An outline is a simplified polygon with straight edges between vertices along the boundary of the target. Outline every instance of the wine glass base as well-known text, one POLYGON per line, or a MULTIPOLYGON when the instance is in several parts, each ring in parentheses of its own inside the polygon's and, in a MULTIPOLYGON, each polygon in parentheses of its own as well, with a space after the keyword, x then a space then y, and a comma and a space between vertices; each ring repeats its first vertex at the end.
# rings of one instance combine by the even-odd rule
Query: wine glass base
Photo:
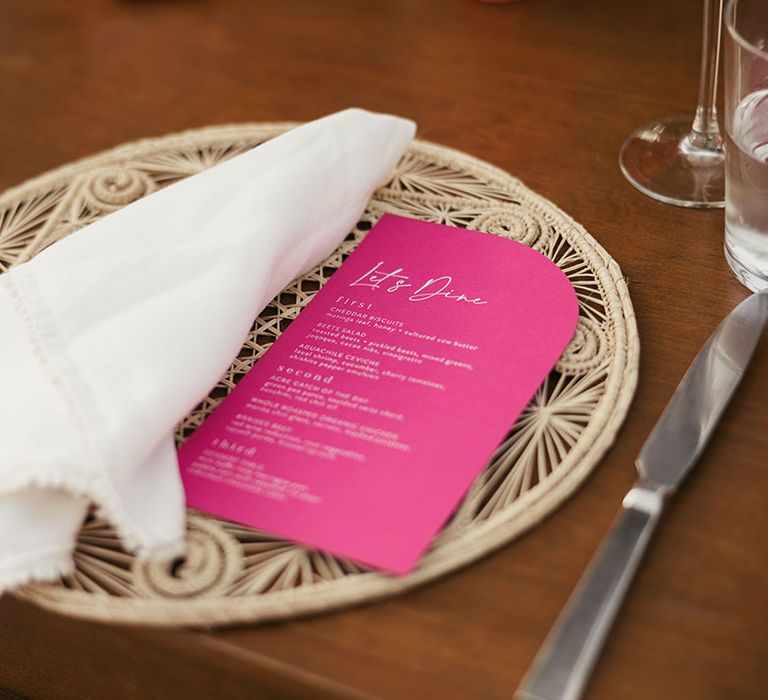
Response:
POLYGON ((633 186, 646 195, 662 202, 684 207, 707 208, 722 208, 724 204, 724 152, 722 148, 708 149, 695 146, 690 139, 692 118, 680 116, 663 119, 651 123, 637 130, 624 142, 619 155, 619 162, 622 173, 633 186))

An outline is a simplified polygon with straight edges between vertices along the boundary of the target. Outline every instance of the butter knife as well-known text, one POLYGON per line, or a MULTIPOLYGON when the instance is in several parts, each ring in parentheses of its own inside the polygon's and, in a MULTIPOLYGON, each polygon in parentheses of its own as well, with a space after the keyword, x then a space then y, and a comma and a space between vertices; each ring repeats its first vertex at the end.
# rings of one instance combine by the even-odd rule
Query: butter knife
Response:
POLYGON ((656 525, 667 498, 676 490, 697 460, 745 371, 768 317, 768 290, 748 297, 726 317, 700 350, 642 448, 636 461, 639 479, 625 497, 616 521, 551 631, 515 695, 517 700, 577 700, 580 696, 656 525))

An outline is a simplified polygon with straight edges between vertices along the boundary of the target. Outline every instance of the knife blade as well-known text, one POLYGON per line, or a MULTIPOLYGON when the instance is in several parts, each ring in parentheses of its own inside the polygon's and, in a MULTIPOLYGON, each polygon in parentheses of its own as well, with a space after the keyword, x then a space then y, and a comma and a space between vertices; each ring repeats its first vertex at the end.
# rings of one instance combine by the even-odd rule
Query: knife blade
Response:
POLYGON ((639 480, 625 496, 617 519, 551 631, 514 697, 518 700, 577 700, 581 694, 656 525, 667 498, 675 491, 698 459, 746 369, 768 318, 768 291, 751 295, 730 312, 700 350, 643 446, 636 461, 639 480))

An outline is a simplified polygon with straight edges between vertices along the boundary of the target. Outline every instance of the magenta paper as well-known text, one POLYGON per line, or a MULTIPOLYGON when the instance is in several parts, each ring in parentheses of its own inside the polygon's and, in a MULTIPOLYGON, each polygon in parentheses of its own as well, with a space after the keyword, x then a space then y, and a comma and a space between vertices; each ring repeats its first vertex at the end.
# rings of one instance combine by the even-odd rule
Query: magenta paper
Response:
POLYGON ((411 570, 555 363, 574 333, 578 312, 576 293, 559 267, 524 245, 492 235, 386 215, 248 374, 179 451, 181 471, 189 506, 400 575, 411 570))

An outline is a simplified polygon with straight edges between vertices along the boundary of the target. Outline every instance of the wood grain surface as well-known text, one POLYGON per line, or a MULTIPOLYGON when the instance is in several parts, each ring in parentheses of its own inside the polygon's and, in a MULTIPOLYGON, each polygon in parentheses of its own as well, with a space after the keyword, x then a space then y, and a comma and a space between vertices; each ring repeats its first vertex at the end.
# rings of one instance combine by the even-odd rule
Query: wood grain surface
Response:
MULTIPOLYGON (((85 623, 49 614, 7 596, 0 600, 0 688, 28 698, 419 698, 509 698, 608 528, 634 476, 634 457, 696 351, 725 314, 748 293, 730 275, 722 254, 723 212, 680 209, 656 203, 633 190, 620 175, 616 153, 628 132, 666 113, 692 113, 697 90, 701 19, 701 0, 530 0, 501 6, 454 0, 5 0, 0 3, 0 190, 76 158, 131 140, 212 124, 275 120, 307 120, 350 105, 402 114, 418 121, 420 136, 467 152, 506 169, 582 223, 619 263, 629 282, 642 344, 639 388, 618 441, 580 491, 549 519, 517 541, 471 567, 397 598, 337 613, 279 624, 208 631, 160 631, 85 623)), ((768 403, 768 338, 763 338, 750 369, 699 466, 671 503, 585 695, 587 700, 761 700, 768 695, 768 403)))

